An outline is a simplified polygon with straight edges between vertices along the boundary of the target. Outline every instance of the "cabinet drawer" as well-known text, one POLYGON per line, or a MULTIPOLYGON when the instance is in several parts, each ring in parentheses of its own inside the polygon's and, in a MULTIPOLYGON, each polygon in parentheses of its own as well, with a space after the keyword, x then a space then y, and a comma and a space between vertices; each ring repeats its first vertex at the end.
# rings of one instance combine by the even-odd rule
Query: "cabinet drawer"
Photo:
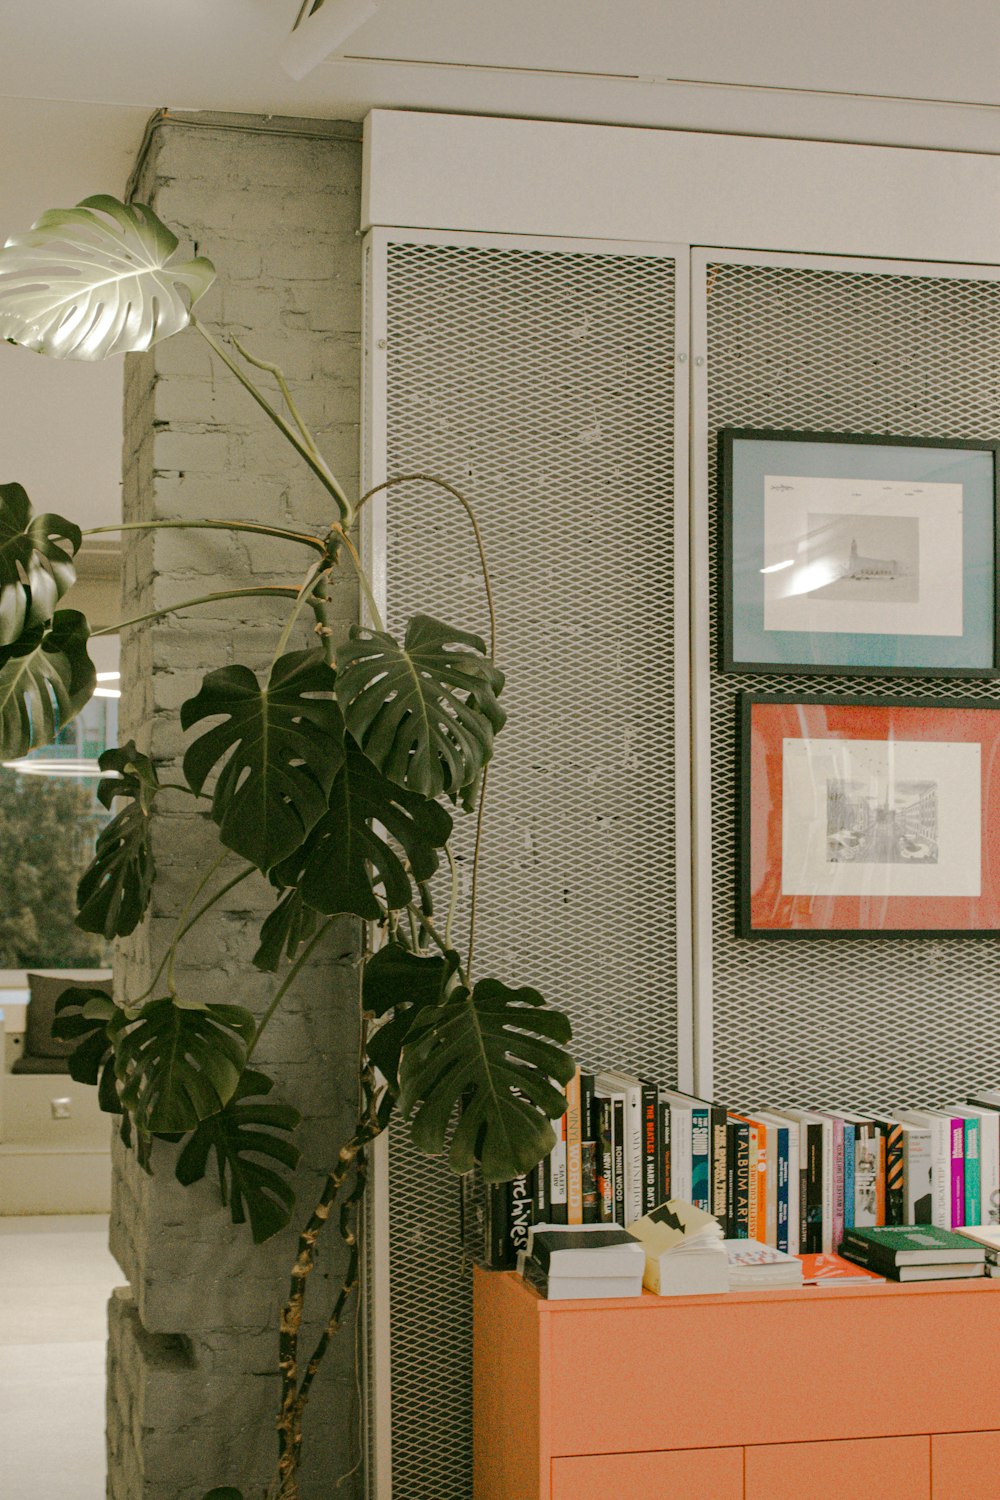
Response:
POLYGON ((1000 1431, 934 1435, 931 1439, 933 1500, 996 1500, 1000 1470, 1000 1431))
POLYGON ((749 1447, 746 1451, 745 1476, 745 1500, 873 1500, 930 1500, 930 1439, 924 1436, 843 1441, 795 1443, 749 1447))
POLYGON ((652 1497, 668 1496, 676 1500, 743 1500, 743 1449, 727 1448, 555 1458, 552 1463, 551 1500, 638 1500, 648 1500, 652 1497))

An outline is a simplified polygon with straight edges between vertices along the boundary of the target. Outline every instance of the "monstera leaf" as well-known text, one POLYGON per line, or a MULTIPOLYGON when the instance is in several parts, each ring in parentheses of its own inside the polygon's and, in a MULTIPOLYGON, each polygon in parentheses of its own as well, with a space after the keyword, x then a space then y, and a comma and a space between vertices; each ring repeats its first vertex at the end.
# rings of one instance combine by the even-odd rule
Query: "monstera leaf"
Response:
POLYGON ((564 1114, 567 1100, 551 1081, 565 1085, 574 1074, 574 1062, 560 1044, 570 1040, 570 1023, 562 1013, 546 1006, 542 996, 532 988, 511 989, 494 979, 480 980, 471 992, 464 985, 451 991, 443 1005, 426 1008, 415 1020, 403 1049, 400 1070, 400 1107, 404 1116, 412 1116, 411 1135, 416 1148, 431 1155, 442 1152, 452 1115, 462 1106, 448 1154, 454 1171, 467 1172, 479 1160, 486 1181, 504 1181, 529 1170, 555 1146, 555 1135, 549 1120, 564 1114))
POLYGON ((127 1013, 121 1009, 102 991, 80 986, 66 989, 57 997, 52 1028, 52 1037, 64 1041, 77 1041, 77 1046, 68 1059, 70 1076, 78 1082, 98 1087, 98 1103, 105 1113, 122 1114, 114 1063, 115 1039, 128 1023, 127 1013))
POLYGON ((156 872, 150 839, 152 806, 160 786, 154 764, 129 741, 126 746, 105 751, 97 762, 101 770, 119 772, 117 779, 105 778, 99 783, 98 796, 106 807, 117 796, 129 796, 131 803, 104 828, 97 839, 94 859, 78 883, 76 925, 85 931, 102 933, 107 939, 132 933, 147 909, 156 872))
POLYGON ((34 516, 28 495, 19 484, 0 485, 0 648, 15 642, 25 628, 43 625, 51 618, 57 602, 75 581, 76 575, 73 559, 81 544, 81 532, 74 524, 58 516, 49 514, 34 516))
POLYGON ((236 1091, 245 1060, 246 1046, 255 1031, 251 1013, 238 1006, 181 1001, 170 996, 148 1002, 116 1042, 116 1070, 121 1081, 121 1102, 141 1128, 153 1134, 188 1132, 228 1103, 236 1091))
POLYGON ((428 1006, 438 1005, 444 1000, 450 983, 459 966, 459 955, 454 952, 424 957, 417 956, 398 943, 390 942, 383 946, 366 964, 363 985, 363 1008, 379 1017, 393 1015, 369 1035, 367 1046, 368 1057, 380 1071, 394 1093, 398 1092, 398 1076, 401 1053, 414 1022, 428 1006))
POLYGON ((184 774, 191 788, 199 793, 213 768, 224 759, 215 787, 212 810, 223 843, 266 871, 299 847, 326 810, 328 793, 343 760, 343 719, 333 695, 336 677, 319 650, 288 653, 275 662, 265 689, 246 666, 227 667, 208 673, 198 694, 182 706, 181 721, 185 730, 207 717, 224 716, 224 720, 191 743, 184 757, 184 774))
POLYGON ((494 734, 502 728, 506 717, 496 698, 504 684, 503 674, 487 659, 485 644, 479 637, 456 629, 425 615, 417 615, 408 624, 403 646, 388 634, 352 626, 349 642, 338 651, 337 694, 349 731, 371 760, 391 780, 426 797, 457 793, 473 781, 492 755, 494 734))
POLYGON ((125 205, 108 195, 89 197, 72 209, 49 211, 27 232, 11 237, 0 252, 0 337, 56 358, 97 361, 118 353, 147 350, 157 342, 184 329, 191 322, 190 308, 211 285, 216 272, 208 259, 173 260, 179 241, 145 204, 125 205))
POLYGON ((324 914, 349 913, 375 920, 383 913, 376 891, 380 884, 389 908, 404 908, 413 898, 412 880, 429 880, 439 865, 436 851, 446 844, 453 824, 448 812, 438 804, 405 791, 382 776, 348 736, 344 763, 332 784, 328 810, 309 835, 303 847, 274 870, 274 877, 281 885, 298 887, 306 904, 324 914), (410 871, 381 832, 386 831, 405 854, 410 871))
POLYGON ((96 683, 96 673, 87 653, 88 625, 83 615, 73 610, 57 611, 49 627, 39 626, 23 634, 17 642, 0 650, 0 760, 20 759, 31 750, 52 743, 60 731, 70 722, 91 697, 96 683))
POLYGON ((300 890, 294 888, 284 892, 275 908, 262 924, 259 945, 253 959, 254 966, 263 971, 272 973, 277 970, 283 955, 292 961, 302 943, 309 940, 315 932, 319 914, 304 903, 300 890))
POLYGON ((273 1081, 261 1072, 249 1069, 245 1071, 233 1096, 222 1110, 203 1120, 183 1147, 175 1167, 176 1178, 186 1186, 205 1177, 210 1154, 214 1152, 223 1203, 229 1207, 233 1224, 243 1224, 249 1218, 254 1243, 261 1243, 288 1225, 296 1197, 291 1184, 272 1163, 293 1171, 301 1153, 286 1137, 300 1124, 300 1113, 290 1106, 262 1102, 273 1086, 273 1081))

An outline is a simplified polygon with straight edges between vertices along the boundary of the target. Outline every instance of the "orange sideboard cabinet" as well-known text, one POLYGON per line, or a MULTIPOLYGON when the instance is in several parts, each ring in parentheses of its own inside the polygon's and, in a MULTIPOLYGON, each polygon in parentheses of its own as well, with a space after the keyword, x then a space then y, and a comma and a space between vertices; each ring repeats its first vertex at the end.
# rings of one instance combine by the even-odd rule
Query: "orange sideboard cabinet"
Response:
POLYGON ((1000 1500, 1000 1281, 987 1280, 743 1293, 696 1297, 547 1302, 514 1274, 476 1270, 474 1296, 474 1500, 1000 1500))

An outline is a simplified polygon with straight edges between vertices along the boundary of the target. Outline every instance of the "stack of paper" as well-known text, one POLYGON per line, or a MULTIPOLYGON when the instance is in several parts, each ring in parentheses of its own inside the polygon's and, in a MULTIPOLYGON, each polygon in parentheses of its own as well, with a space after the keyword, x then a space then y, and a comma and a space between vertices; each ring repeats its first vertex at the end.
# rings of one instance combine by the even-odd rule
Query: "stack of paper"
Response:
POLYGON ((749 1290, 782 1287, 802 1287, 803 1269, 801 1259, 751 1239, 726 1239, 724 1243, 729 1265, 730 1283, 733 1290, 749 1290))
POLYGON ((618 1226, 603 1224, 572 1226, 537 1224, 529 1228, 527 1249, 518 1255, 518 1269, 524 1277, 542 1296, 552 1300, 633 1297, 641 1296, 644 1259, 642 1248, 630 1233, 618 1226))

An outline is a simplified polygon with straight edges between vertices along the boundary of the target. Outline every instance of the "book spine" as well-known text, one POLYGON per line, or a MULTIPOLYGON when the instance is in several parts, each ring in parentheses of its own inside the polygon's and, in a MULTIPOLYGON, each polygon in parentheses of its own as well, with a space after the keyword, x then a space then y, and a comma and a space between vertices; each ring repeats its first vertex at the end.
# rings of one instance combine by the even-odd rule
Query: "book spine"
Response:
POLYGON ((904 1132, 901 1123, 888 1120, 885 1124, 886 1155, 886 1225, 897 1226, 906 1223, 905 1212, 903 1139, 904 1132))
POLYGON ((784 1127, 777 1127, 773 1132, 776 1138, 775 1151, 776 1159, 775 1163, 777 1186, 777 1206, 776 1247, 783 1252, 789 1253, 789 1195, 790 1179, 789 1130, 784 1127))
POLYGON ((626 1221, 626 1119, 624 1098, 616 1095, 612 1101, 612 1135, 614 1207, 613 1222, 624 1228, 626 1221))
POLYGON ((759 1227, 758 1216, 762 1207, 758 1203, 758 1190, 759 1184, 758 1165, 759 1135, 756 1127, 752 1122, 747 1121, 749 1135, 748 1188, 749 1199, 748 1204, 748 1238, 762 1240, 763 1236, 759 1227))
POLYGON ((832 1220, 829 1238, 831 1251, 835 1251, 843 1237, 845 1225, 845 1139, 844 1120, 835 1116, 832 1121, 832 1149, 833 1153, 832 1174, 832 1220))
POLYGON ((844 1230, 854 1227, 855 1203, 855 1173, 856 1127, 855 1123, 845 1121, 843 1150, 844 1166, 844 1230))
POLYGON ((856 1227, 873 1227, 877 1221, 877 1182, 879 1145, 877 1126, 872 1122, 863 1122, 856 1127, 855 1164, 855 1200, 854 1223, 856 1227))
POLYGON ((807 1146, 806 1151, 806 1178, 804 1254, 823 1253, 823 1127, 821 1122, 809 1122, 806 1127, 807 1146))
POLYGON ((772 1231, 776 1231, 776 1199, 775 1202, 774 1227, 771 1223, 769 1186, 773 1167, 768 1158, 768 1133, 766 1125, 762 1122, 756 1122, 757 1136, 757 1238, 763 1243, 773 1245, 772 1231))
POLYGON ((980 1127, 978 1117, 963 1117, 964 1135, 964 1225, 977 1225, 983 1222, 981 1201, 980 1127))
POLYGON ((583 1224, 600 1222, 600 1197, 598 1184, 597 1133, 599 1122, 595 1125, 594 1074, 580 1072, 580 1105, 583 1136, 581 1143, 581 1207, 583 1224))
POLYGON ((613 1161, 613 1117, 611 1099, 605 1096, 595 1096, 594 1102, 597 1127, 599 1131, 596 1143, 600 1213, 600 1222, 612 1222, 614 1217, 613 1161))
POLYGON ((981 1221, 986 1224, 1000 1224, 1000 1112, 977 1105, 980 1110, 980 1157, 981 1221))
POLYGON ((727 1208, 727 1144, 728 1140, 726 1110, 722 1106, 713 1105, 711 1111, 711 1204, 710 1211, 720 1224, 725 1225, 727 1208))
POLYGON ((642 1131, 642 1200, 641 1209, 643 1216, 664 1201, 657 1197, 657 1169, 659 1158, 657 1090, 654 1084, 643 1082, 641 1089, 642 1131))
POLYGON ((515 1265, 518 1253, 527 1250, 529 1229, 533 1221, 533 1206, 531 1188, 526 1174, 520 1174, 510 1182, 509 1215, 509 1262, 515 1265))
POLYGON ((692 1202, 692 1108, 671 1104, 671 1197, 687 1202, 692 1202))
POLYGON ((550 1169, 548 1195, 550 1222, 564 1225, 568 1223, 566 1113, 558 1120, 553 1122, 553 1127, 556 1133, 556 1143, 549 1157, 550 1169))
POLYGON ((727 1119, 726 1186, 726 1212, 723 1224, 725 1238, 736 1238, 736 1159, 737 1153, 736 1126, 734 1122, 727 1119))
POLYGON ((950 1197, 951 1219, 950 1227, 955 1228, 964 1226, 965 1189, 964 1178, 964 1122, 961 1117, 950 1118, 950 1174, 951 1192, 950 1197))
POLYGON ((626 1153, 624 1219, 619 1221, 624 1226, 642 1217, 644 1133, 642 1107, 642 1091, 639 1084, 626 1089, 624 1105, 625 1123, 625 1149, 626 1153))
POLYGON ((743 1239, 750 1238, 750 1189, 751 1175, 750 1152, 750 1129, 746 1122, 738 1122, 734 1125, 735 1139, 735 1232, 732 1237, 743 1239))
POLYGON ((665 1203, 671 1196, 671 1160, 672 1148, 671 1125, 671 1113, 669 1101, 661 1095, 657 1102, 658 1132, 657 1203, 665 1203))
POLYGON ((493 1183, 485 1185, 486 1203, 487 1260, 489 1268, 500 1270, 513 1268, 514 1258, 511 1253, 510 1219, 511 1211, 511 1183, 493 1183))
POLYGON ((710 1136, 709 1109, 696 1106, 691 1109, 691 1201, 694 1206, 706 1212, 710 1211, 710 1136))
POLYGON ((932 1222, 936 1227, 951 1228, 951 1180, 952 1170, 949 1119, 933 1116, 931 1128, 932 1156, 932 1222))
POLYGON ((789 1127, 789 1253, 798 1255, 801 1249, 800 1232, 800 1147, 801 1131, 798 1122, 790 1122, 789 1127))
POLYGON ((876 1226, 884 1226, 886 1222, 886 1140, 884 1128, 880 1123, 877 1127, 878 1132, 877 1139, 878 1149, 876 1161, 876 1226))
POLYGON ((567 1202, 567 1224, 572 1225, 582 1225, 582 1128, 580 1078, 580 1070, 578 1067, 566 1086, 567 1108, 565 1117, 567 1202))
POLYGON ((915 1125, 907 1125, 904 1131, 903 1152, 904 1174, 904 1222, 910 1224, 931 1224, 933 1208, 932 1165, 932 1145, 931 1130, 915 1125))
POLYGON ((833 1246, 833 1194, 834 1172, 834 1144, 833 1121, 828 1118, 823 1120, 821 1127, 822 1131, 823 1170, 822 1177, 822 1253, 831 1253, 833 1246))

